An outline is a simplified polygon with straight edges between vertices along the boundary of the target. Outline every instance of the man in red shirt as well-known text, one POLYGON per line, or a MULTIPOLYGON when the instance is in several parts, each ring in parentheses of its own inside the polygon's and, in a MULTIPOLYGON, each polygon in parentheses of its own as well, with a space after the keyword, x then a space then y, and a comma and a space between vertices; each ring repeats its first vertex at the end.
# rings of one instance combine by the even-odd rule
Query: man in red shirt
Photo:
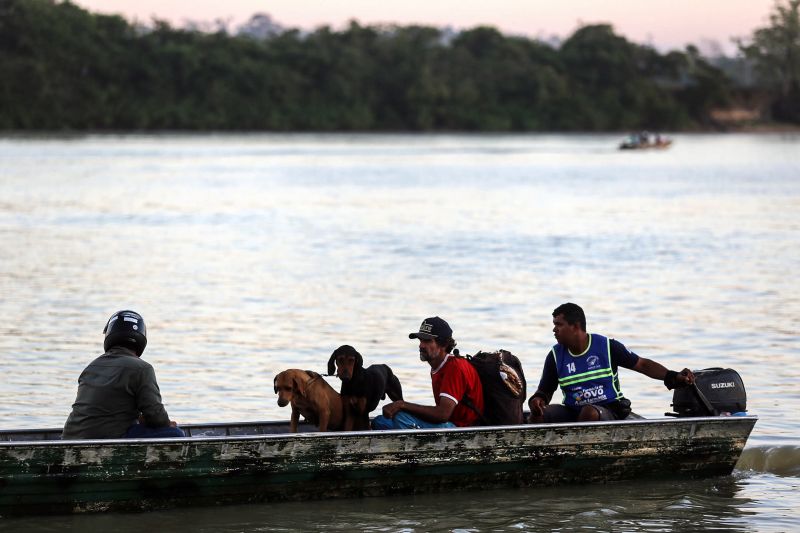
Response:
POLYGON ((419 359, 430 364, 433 394, 436 405, 430 406, 417 404, 402 400, 395 401, 384 406, 382 416, 375 417, 372 424, 373 429, 405 429, 458 427, 477 425, 479 420, 479 412, 483 413, 483 393, 481 383, 477 372, 467 360, 451 353, 456 344, 452 337, 452 330, 446 321, 437 316, 425 319, 422 323, 418 332, 409 334, 410 339, 419 339, 419 359))

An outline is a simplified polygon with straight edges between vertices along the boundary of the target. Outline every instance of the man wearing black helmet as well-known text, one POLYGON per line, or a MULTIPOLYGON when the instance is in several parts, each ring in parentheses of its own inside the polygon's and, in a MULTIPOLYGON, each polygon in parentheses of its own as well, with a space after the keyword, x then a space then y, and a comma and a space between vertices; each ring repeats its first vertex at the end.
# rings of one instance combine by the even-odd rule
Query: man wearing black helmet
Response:
POLYGON ((124 309, 111 316, 103 332, 105 336, 104 347, 105 353, 88 365, 80 375, 77 396, 62 433, 62 439, 140 438, 151 437, 183 437, 184 433, 169 418, 162 402, 153 367, 148 363, 140 359, 147 343, 145 323, 140 314, 124 309))

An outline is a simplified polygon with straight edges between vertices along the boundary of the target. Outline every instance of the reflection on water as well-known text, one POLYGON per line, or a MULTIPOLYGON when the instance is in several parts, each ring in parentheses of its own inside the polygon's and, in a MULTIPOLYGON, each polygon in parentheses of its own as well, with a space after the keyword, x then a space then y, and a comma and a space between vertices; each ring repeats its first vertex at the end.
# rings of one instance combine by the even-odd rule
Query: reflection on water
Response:
MULTIPOLYGON (((249 505, 199 509, 182 509, 133 515, 120 514, 100 516, 54 517, 49 519, 45 529, 55 531, 67 524, 75 529, 92 528, 135 532, 154 528, 160 530, 180 530, 190 523, 193 532, 284 531, 542 531, 628 531, 651 532, 674 531, 786 531, 787 522, 772 523, 761 518, 751 495, 750 479, 726 477, 707 480, 634 483, 616 483, 603 486, 579 486, 408 496, 331 501, 249 505)), ((41 519, 12 519, 5 524, 21 528, 42 523, 41 519)))
MULTIPOLYGON (((116 309, 133 307, 145 315, 151 339, 145 357, 155 365, 169 411, 179 421, 285 418, 268 387, 277 370, 294 367, 322 370, 331 351, 343 342, 355 345, 369 362, 387 362, 397 371, 411 400, 428 400, 430 384, 405 333, 415 328, 422 317, 438 314, 450 320, 462 352, 503 347, 519 355, 534 383, 550 342, 550 311, 561 302, 574 299, 588 309, 589 328, 619 338, 633 350, 674 367, 733 366, 745 377, 752 410, 765 415, 754 434, 780 437, 786 428, 779 414, 799 412, 794 384, 800 375, 797 338, 800 296, 789 276, 797 265, 800 194, 797 136, 688 136, 676 139, 675 149, 655 155, 616 152, 612 136, 196 136, 188 135, 0 140, 0 260, 0 369, 7 378, 0 387, 0 426, 60 426, 68 412, 79 371, 100 349, 102 323, 116 309), (198 396, 226 401, 197 402, 198 396)), ((652 417, 669 410, 669 395, 653 381, 623 370, 622 382, 637 411, 652 417)))
MULTIPOLYGON (((149 345, 144 357, 155 366, 167 408, 174 420, 196 422, 288 418, 288 412, 278 407, 270 384, 275 373, 290 366, 323 371, 330 352, 344 342, 358 347, 368 363, 389 363, 401 380, 408 400, 430 403, 430 380, 407 336, 425 316, 442 315, 452 324, 462 353, 503 347, 520 356, 533 389, 551 339, 550 310, 564 301, 578 301, 587 311, 590 330, 616 337, 633 350, 673 368, 734 367, 744 377, 750 412, 760 416, 749 446, 798 446, 800 293, 794 280, 800 246, 800 139, 797 135, 677 136, 670 151, 648 154, 618 152, 616 136, 503 136, 169 135, 0 139, 0 423, 0 427, 61 427, 73 401, 78 373, 101 350, 103 322, 118 308, 135 308, 148 320, 149 345)), ((560 492, 525 493, 497 525, 502 528, 576 527, 579 522, 541 522, 562 497, 586 494, 582 488, 560 492)), ((622 387, 638 413, 654 417, 670 410, 670 394, 657 382, 623 369, 622 387)), ((670 529, 657 515, 637 515, 644 502, 620 510, 616 499, 596 505, 585 499, 585 522, 625 527, 624 519, 639 520, 638 530, 670 529)), ((367 513, 389 515, 384 529, 421 529, 408 505, 429 516, 441 516, 425 496, 367 513)), ((656 509, 684 505, 678 496, 660 494, 656 509)), ((473 521, 496 517, 475 497, 473 521)), ((367 520, 350 514, 340 521, 370 527, 367 520)), ((721 512, 713 527, 734 528, 721 512)), ((746 492, 768 473, 745 479, 746 492)), ((468 527, 447 522, 435 522, 442 529, 468 527)), ((797 473, 791 469, 781 483, 793 483, 797 473)))

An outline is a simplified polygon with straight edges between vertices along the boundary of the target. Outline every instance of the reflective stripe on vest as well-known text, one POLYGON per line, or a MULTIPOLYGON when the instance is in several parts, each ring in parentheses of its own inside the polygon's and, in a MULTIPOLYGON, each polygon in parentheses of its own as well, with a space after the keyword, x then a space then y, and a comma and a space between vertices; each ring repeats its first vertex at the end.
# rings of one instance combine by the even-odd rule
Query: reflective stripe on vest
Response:
POLYGON ((567 348, 560 345, 554 345, 551 351, 555 362, 559 385, 564 396, 564 404, 575 407, 590 404, 607 404, 624 397, 619 387, 618 375, 613 370, 611 362, 610 340, 602 335, 589 334, 589 345, 585 351, 578 356, 572 355, 567 348))

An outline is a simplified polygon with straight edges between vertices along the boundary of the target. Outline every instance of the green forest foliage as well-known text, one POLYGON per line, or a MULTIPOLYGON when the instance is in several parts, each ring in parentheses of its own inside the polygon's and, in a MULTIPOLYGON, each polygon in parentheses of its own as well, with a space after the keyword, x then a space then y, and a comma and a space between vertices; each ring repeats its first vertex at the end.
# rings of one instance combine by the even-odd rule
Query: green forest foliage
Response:
POLYGON ((756 29, 749 43, 740 41, 740 50, 754 63, 762 81, 770 88, 773 95, 772 102, 772 114, 775 119, 790 122, 800 123, 800 0, 776 1, 773 13, 770 16, 770 27, 756 29))
POLYGON ((267 39, 178 29, 159 21, 144 29, 119 17, 93 14, 70 3, 51 0, 0 0, 0 130, 223 130, 330 131, 588 131, 648 129, 674 130, 709 126, 709 110, 728 104, 733 90, 727 77, 703 60, 694 48, 662 55, 650 47, 629 42, 607 25, 583 26, 557 48, 535 40, 504 35, 489 27, 480 27, 448 37, 435 27, 362 26, 354 22, 343 32, 324 27, 306 35, 294 29, 267 39))

